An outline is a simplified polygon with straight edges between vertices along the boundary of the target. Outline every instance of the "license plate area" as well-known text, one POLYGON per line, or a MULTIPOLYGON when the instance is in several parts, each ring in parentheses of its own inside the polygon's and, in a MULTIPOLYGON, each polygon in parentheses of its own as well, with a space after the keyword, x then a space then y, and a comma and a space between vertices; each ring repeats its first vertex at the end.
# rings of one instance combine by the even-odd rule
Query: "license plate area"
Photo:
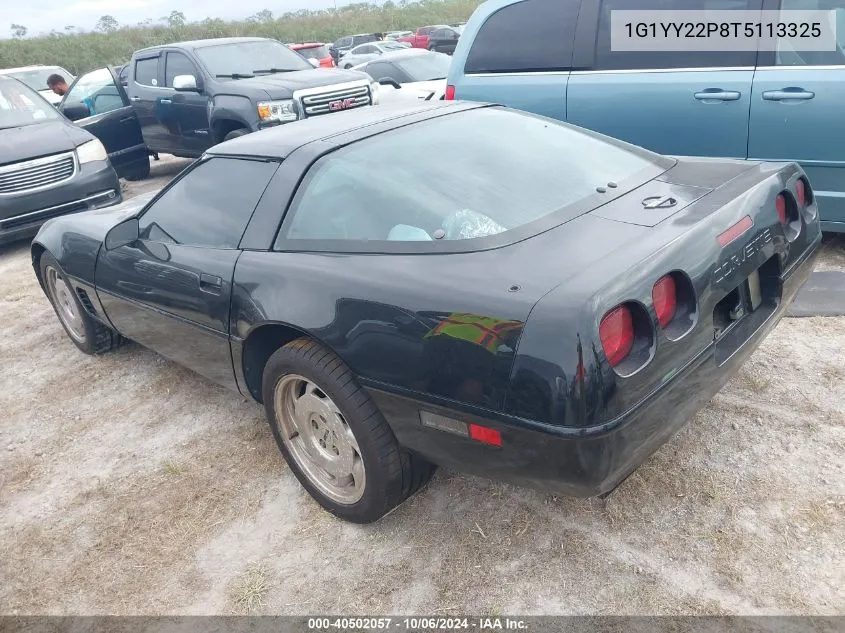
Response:
POLYGON ((717 350, 721 347, 722 354, 716 356, 722 356, 729 354, 736 349, 756 331, 756 326, 764 322, 777 307, 781 297, 780 266, 778 256, 773 256, 759 268, 750 272, 735 288, 716 304, 713 313, 714 339, 717 344, 717 350))

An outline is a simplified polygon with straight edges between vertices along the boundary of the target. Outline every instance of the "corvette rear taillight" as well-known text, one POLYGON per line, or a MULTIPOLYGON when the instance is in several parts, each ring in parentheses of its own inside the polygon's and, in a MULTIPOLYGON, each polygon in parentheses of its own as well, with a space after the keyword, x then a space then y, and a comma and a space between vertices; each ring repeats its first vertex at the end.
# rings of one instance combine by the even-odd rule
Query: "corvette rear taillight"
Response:
POLYGON ((620 305, 605 314, 600 323, 599 331, 602 347, 612 368, 618 366, 630 354, 634 341, 634 328, 632 315, 630 309, 624 305, 620 305))
POLYGON ((803 179, 799 179, 796 183, 795 188, 795 193, 797 202, 800 209, 804 209, 807 205, 807 190, 806 185, 803 179))
POLYGON ((455 100, 456 90, 454 85, 447 85, 444 98, 446 100, 455 100))
POLYGON ((787 206, 785 197, 783 194, 779 194, 776 199, 776 210, 778 218, 781 224, 786 224, 787 220, 787 206))
POLYGON ((652 300, 660 327, 665 328, 670 324, 676 313, 677 307, 677 303, 676 284, 674 278, 670 275, 666 275, 657 281, 653 287, 652 292, 652 300))

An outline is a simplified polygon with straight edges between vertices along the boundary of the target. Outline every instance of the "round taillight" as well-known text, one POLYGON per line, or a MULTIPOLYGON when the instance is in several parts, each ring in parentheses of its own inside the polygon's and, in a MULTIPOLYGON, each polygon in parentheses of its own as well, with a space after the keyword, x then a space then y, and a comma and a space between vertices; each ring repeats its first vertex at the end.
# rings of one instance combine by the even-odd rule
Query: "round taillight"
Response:
POLYGON ((624 305, 620 305, 608 312, 601 320, 599 331, 602 347, 612 368, 618 365, 630 354, 634 341, 634 328, 632 315, 630 309, 624 305))
POLYGON ((804 209, 807 204, 807 194, 805 182, 799 178, 796 183, 795 188, 796 201, 800 209, 804 209))
POLYGON ((778 218, 781 224, 787 224, 787 204, 785 196, 783 194, 779 194, 776 199, 776 210, 778 218))
POLYGON ((657 281, 653 287, 652 292, 652 299, 657 318, 661 328, 667 327, 671 322, 676 314, 677 306, 677 301, 676 284, 674 278, 670 275, 666 275, 657 281))

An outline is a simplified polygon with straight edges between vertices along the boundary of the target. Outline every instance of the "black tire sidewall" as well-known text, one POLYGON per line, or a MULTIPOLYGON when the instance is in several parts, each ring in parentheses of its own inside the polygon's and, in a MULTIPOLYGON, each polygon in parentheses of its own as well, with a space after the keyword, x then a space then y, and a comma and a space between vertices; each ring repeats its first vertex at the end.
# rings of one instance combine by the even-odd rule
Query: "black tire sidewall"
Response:
POLYGON ((243 136, 249 133, 248 130, 242 129, 237 129, 229 132, 224 136, 223 141, 226 141, 243 136))
POLYGON ((95 354, 95 343, 97 335, 96 325, 82 305, 76 293, 67 280, 65 273, 57 261, 50 253, 45 251, 40 258, 39 267, 44 290, 60 324, 73 344, 86 354, 95 354), (59 308, 55 305, 53 296, 48 288, 46 270, 47 266, 52 266, 61 274, 62 280, 68 287, 77 308, 80 312, 85 333, 85 341, 82 345, 72 336, 64 322, 59 315, 59 308))
POLYGON ((375 407, 361 406, 361 398, 369 399, 344 365, 345 372, 338 372, 332 361, 342 362, 336 356, 321 346, 314 344, 309 350, 320 350, 315 354, 304 354, 289 345, 281 348, 274 353, 266 364, 262 384, 262 393, 266 414, 276 441, 291 470, 303 486, 326 510, 343 519, 357 523, 370 523, 384 515, 400 501, 392 489, 390 460, 401 460, 398 444, 393 437, 395 448, 394 455, 385 456, 376 444, 373 436, 366 423, 369 414, 362 419, 361 411, 374 412, 382 425, 388 425, 375 407), (323 495, 310 481, 292 457, 280 434, 280 430, 274 406, 274 390, 279 380, 287 374, 297 374, 311 380, 334 401, 356 438, 364 464, 366 479, 364 495, 357 503, 349 505, 340 504, 323 495), (352 381, 343 387, 327 366, 334 367, 332 372, 352 381), (350 403, 351 398, 357 400, 358 404, 350 403), (316 361, 311 360, 309 356, 321 359, 316 361))

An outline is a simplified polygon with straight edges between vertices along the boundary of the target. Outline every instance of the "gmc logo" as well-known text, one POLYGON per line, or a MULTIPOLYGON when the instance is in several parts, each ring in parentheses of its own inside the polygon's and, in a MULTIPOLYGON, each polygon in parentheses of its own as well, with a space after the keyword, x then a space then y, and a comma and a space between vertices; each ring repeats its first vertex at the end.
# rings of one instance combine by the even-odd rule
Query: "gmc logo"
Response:
POLYGON ((329 103, 329 110, 333 112, 347 109, 351 108, 355 106, 355 100, 351 98, 344 99, 335 101, 329 103))
POLYGON ((725 262, 716 267, 714 274, 714 283, 718 283, 724 280, 750 260, 768 244, 772 242, 772 237, 771 229, 767 228, 746 244, 738 254, 733 255, 725 262))

